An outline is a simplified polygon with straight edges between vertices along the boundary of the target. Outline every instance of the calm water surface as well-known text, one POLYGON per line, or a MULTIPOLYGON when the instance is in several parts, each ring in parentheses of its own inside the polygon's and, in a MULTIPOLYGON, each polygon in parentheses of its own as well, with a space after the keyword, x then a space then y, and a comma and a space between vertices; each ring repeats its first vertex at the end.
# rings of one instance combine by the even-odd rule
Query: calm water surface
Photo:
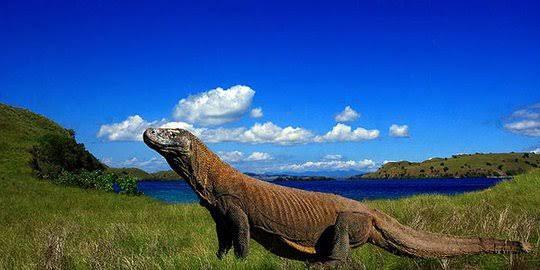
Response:
MULTIPOLYGON (((360 200, 385 199, 392 199, 410 196, 420 194, 445 194, 449 195, 485 189, 490 187, 503 180, 488 178, 465 178, 461 179, 405 179, 383 180, 339 180, 317 181, 291 181, 273 182, 280 185, 313 191, 332 193, 353 199, 360 200)), ((187 203, 198 202, 197 197, 188 185, 182 180, 176 181, 143 181, 139 182, 139 189, 146 195, 168 203, 187 203)))

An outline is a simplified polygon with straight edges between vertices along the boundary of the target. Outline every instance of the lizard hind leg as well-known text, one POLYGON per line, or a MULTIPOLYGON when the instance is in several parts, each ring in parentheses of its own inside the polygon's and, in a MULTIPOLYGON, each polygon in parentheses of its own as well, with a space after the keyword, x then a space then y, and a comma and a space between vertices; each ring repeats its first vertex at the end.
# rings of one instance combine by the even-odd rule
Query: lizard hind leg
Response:
POLYGON ((372 224, 372 217, 366 214, 354 212, 344 212, 339 214, 334 225, 330 229, 328 237, 330 241, 327 246, 326 261, 328 264, 345 263, 349 257, 351 248, 357 247, 367 242, 368 239, 371 232, 372 224))

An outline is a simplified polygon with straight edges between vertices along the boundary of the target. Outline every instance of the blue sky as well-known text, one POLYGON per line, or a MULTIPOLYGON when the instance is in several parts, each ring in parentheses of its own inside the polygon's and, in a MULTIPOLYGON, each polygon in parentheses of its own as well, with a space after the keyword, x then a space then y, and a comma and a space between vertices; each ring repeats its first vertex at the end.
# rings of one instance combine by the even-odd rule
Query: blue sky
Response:
POLYGON ((279 3, 202 1, 153 1, 133 3, 83 2, 6 1, 0 9, 0 29, 2 36, 0 60, 0 102, 27 108, 47 116, 65 126, 76 130, 78 139, 98 157, 114 166, 136 166, 149 170, 166 169, 166 164, 137 138, 142 127, 164 125, 171 122, 191 129, 210 142, 209 146, 241 170, 262 171, 374 169, 386 160, 420 160, 459 153, 529 151, 540 148, 538 105, 540 101, 540 5, 535 1, 455 1, 451 4, 444 1, 384 1, 279 3), (254 108, 262 108, 262 118, 249 117, 254 108), (352 108, 347 117, 335 119, 347 106, 352 108), (396 125, 397 137, 390 134, 391 125, 396 125))

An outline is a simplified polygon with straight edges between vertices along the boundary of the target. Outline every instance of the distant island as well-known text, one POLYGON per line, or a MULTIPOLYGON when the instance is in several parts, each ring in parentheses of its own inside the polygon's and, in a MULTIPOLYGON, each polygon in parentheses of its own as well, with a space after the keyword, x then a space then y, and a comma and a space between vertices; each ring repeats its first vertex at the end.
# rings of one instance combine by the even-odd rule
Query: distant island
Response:
MULTIPOLYGON (((540 167, 540 155, 532 153, 477 153, 475 154, 467 154, 455 155, 449 158, 434 158, 421 162, 413 162, 405 161, 389 162, 385 164, 375 172, 360 174, 348 177, 339 177, 319 175, 294 175, 285 173, 283 174, 263 174, 246 172, 246 174, 255 178, 266 181, 309 181, 324 180, 347 179, 351 180, 376 179, 427 178, 456 178, 479 177, 498 177, 503 178, 525 173, 540 167)), ((181 179, 173 170, 167 170, 150 173, 138 168, 116 168, 108 167, 107 171, 117 174, 129 175, 141 180, 159 180, 164 181, 181 179)))
POLYGON ((351 177, 353 179, 361 179, 374 178, 378 179, 385 178, 455 178, 478 177, 507 177, 525 173, 540 167, 540 155, 532 153, 495 153, 481 154, 483 153, 454 155, 449 158, 434 158, 421 162, 411 162, 407 161, 389 162, 385 164, 375 172, 365 174, 351 177))
MULTIPOLYGON (((177 180, 181 178, 178 174, 171 170, 160 171, 152 173, 150 173, 138 168, 116 168, 110 167, 106 170, 111 173, 118 174, 127 175, 132 176, 140 180, 149 180, 164 181, 177 180)), ((333 180, 336 178, 332 177, 322 176, 300 175, 278 174, 260 174, 247 172, 246 174, 250 176, 261 180, 268 181, 300 181, 333 180)))
POLYGON ((329 180, 333 180, 336 178, 324 176, 299 175, 279 174, 263 174, 251 173, 247 172, 245 174, 250 176, 254 178, 266 181, 314 181, 329 180))

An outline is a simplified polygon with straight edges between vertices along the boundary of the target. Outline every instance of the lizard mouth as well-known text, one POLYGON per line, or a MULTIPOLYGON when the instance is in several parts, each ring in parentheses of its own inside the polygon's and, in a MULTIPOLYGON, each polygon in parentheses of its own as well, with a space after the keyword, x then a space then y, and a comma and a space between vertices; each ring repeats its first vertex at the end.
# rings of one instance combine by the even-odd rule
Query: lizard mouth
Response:
POLYGON ((146 145, 155 150, 159 150, 163 147, 157 141, 156 131, 153 129, 149 128, 145 130, 145 131, 143 134, 143 140, 146 145))
MULTIPOLYGON (((148 128, 143 134, 143 139, 144 143, 152 149, 165 156, 178 154, 181 155, 187 155, 189 152, 187 148, 181 146, 183 145, 169 138, 164 138, 162 134, 160 129, 148 128)), ((174 133, 173 138, 179 139, 174 133)))

